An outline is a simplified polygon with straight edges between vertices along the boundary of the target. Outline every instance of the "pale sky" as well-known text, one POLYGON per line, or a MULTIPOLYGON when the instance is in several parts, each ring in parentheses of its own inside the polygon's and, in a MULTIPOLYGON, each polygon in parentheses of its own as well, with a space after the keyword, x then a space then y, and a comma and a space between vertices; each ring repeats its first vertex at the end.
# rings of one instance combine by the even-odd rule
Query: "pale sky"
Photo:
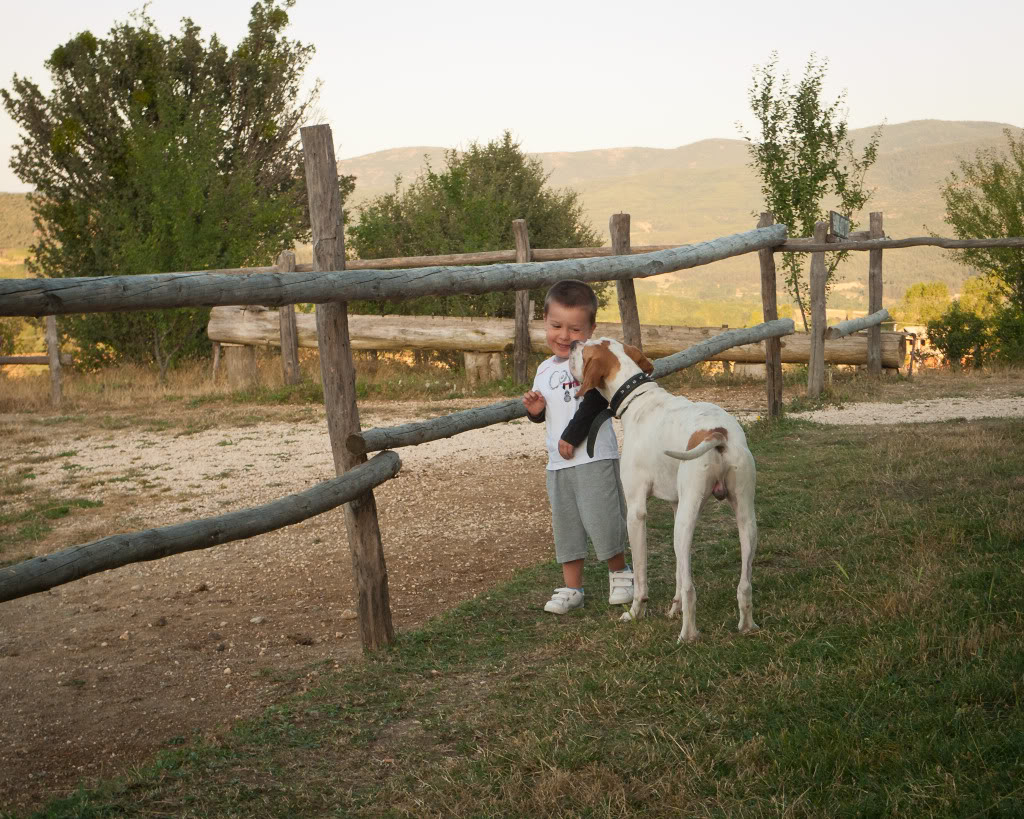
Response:
MULTIPOLYGON (((320 111, 332 128, 339 159, 402 146, 464 146, 473 140, 485 142, 510 129, 527 152, 568 151, 631 146, 671 148, 707 138, 738 138, 737 122, 753 126, 746 95, 755 65, 765 64, 774 48, 793 80, 798 80, 811 51, 829 60, 826 100, 847 91, 848 122, 852 128, 920 119, 985 120, 1024 126, 1024 96, 1020 83, 1020 36, 1024 28, 1024 3, 1005 0, 897 0, 881 5, 866 3, 718 1, 697 3, 644 0, 622 3, 520 0, 515 3, 457 0, 447 2, 300 0, 290 11, 289 37, 317 47, 305 79, 322 81, 320 111)), ((55 47, 85 29, 101 37, 143 3, 139 0, 34 0, 0 30, 0 87, 10 88, 13 73, 28 77, 50 90, 44 62, 55 47)), ((233 48, 244 33, 253 0, 150 0, 149 13, 164 34, 180 32, 180 19, 186 16, 233 48)), ((0 109, 0 191, 27 190, 8 167, 18 129, 0 109)))

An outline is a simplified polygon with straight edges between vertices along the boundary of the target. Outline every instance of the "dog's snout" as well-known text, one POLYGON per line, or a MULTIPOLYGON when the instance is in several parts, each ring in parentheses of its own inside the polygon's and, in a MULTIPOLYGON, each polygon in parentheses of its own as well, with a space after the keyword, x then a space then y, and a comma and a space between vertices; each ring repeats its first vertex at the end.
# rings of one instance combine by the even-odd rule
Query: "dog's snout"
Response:
POLYGON ((583 343, 578 340, 574 340, 569 344, 570 352, 574 352, 577 347, 583 343))

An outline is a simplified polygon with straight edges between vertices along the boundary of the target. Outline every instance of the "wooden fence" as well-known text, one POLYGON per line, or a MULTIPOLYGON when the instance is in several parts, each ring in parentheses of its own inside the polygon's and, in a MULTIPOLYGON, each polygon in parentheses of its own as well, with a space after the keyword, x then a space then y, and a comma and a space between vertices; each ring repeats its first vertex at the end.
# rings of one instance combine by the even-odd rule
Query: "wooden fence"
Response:
MULTIPOLYGON (((329 125, 301 129, 314 251, 310 272, 275 272, 271 269, 216 271, 70 279, 0 280, 0 315, 41 315, 196 306, 317 304, 317 335, 329 435, 337 478, 274 503, 214 518, 104 539, 0 569, 0 602, 40 591, 97 571, 243 538, 291 524, 345 503, 345 514, 357 591, 360 632, 365 649, 377 648, 393 641, 388 585, 373 488, 396 474, 401 464, 394 452, 383 451, 367 462, 366 452, 438 439, 526 414, 518 399, 410 425, 362 431, 355 396, 355 374, 346 301, 353 299, 394 299, 441 293, 477 293, 547 286, 562 278, 620 282, 693 267, 739 254, 760 252, 765 322, 755 327, 725 331, 686 350, 654 361, 658 378, 734 347, 766 341, 766 356, 776 371, 781 364, 780 338, 794 333, 793 321, 776 318, 774 253, 784 249, 820 254, 837 248, 816 236, 811 242, 786 241, 786 229, 764 214, 757 229, 693 246, 651 249, 631 248, 620 234, 613 247, 584 257, 577 248, 571 257, 549 260, 517 239, 516 261, 460 270, 432 262, 394 270, 368 265, 351 265, 362 273, 347 272, 333 142, 329 125)), ((909 246, 878 238, 844 244, 843 249, 879 251, 888 246, 909 246)), ((769 405, 774 415, 781 401, 781 379, 769 377, 769 405)), ((980 246, 942 240, 902 240, 949 247, 980 246)), ((638 324, 623 331, 634 342, 643 343, 638 324)), ((881 312, 875 311, 860 326, 877 326, 881 312)), ((824 321, 818 321, 813 335, 825 338, 824 321)), ((489 261, 492 254, 477 254, 471 265, 489 261)), ((849 323, 832 328, 837 335, 851 332, 849 323)), ((816 345, 814 355, 823 361, 824 343, 816 345)), ((628 286, 619 293, 628 302, 628 286)))

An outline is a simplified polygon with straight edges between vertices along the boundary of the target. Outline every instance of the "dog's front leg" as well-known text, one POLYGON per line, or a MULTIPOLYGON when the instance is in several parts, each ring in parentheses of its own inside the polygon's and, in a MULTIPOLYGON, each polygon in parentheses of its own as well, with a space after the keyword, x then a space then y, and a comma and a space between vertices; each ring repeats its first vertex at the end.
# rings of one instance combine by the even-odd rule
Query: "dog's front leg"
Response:
POLYGON ((634 574, 634 598, 630 609, 622 614, 619 620, 626 622, 638 619, 645 614, 648 597, 646 524, 647 487, 624 487, 626 496, 627 510, 626 523, 634 574))

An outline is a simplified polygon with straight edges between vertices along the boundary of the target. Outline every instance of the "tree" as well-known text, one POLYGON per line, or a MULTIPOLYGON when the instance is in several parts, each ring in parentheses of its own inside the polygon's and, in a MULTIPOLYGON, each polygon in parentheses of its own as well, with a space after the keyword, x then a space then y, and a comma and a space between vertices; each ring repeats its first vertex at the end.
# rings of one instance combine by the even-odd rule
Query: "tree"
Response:
MULTIPOLYGON (((582 247, 600 245, 599 237, 585 220, 577 193, 570 190, 552 190, 546 186, 548 176, 540 160, 526 156, 507 130, 502 137, 483 146, 473 142, 465 152, 445 151, 445 170, 437 172, 427 162, 420 176, 403 190, 401 177, 396 177, 394 190, 360 206, 358 224, 348 229, 348 243, 361 259, 455 253, 513 248, 512 220, 521 218, 527 221, 532 247, 582 247)), ((349 305, 355 312, 378 313, 488 316, 509 317, 514 315, 514 292, 477 295, 457 295, 420 298, 406 302, 360 302, 349 305)), ((543 303, 543 289, 531 294, 537 304, 543 303)), ((607 285, 598 285, 599 298, 604 298, 607 285)))
MULTIPOLYGON (((30 199, 39 236, 29 270, 50 277, 135 274, 265 264, 281 250, 309 234, 298 125, 307 118, 318 91, 303 96, 299 83, 314 49, 283 36, 293 0, 261 0, 252 6, 247 34, 231 53, 214 34, 205 43, 193 21, 184 18, 180 35, 162 36, 144 11, 112 27, 105 39, 85 31, 54 50, 46 63, 54 90, 46 97, 30 79, 14 76, 11 89, 0 90, 5 109, 24 131, 10 164, 20 179, 36 188, 30 199)), ((65 317, 60 326, 80 347, 76 359, 95 365, 126 360, 157 363, 162 374, 180 358, 209 347, 204 331, 208 309, 177 310, 65 317)))
MULTIPOLYGON (((850 218, 865 205, 871 194, 864 187, 864 175, 876 159, 882 126, 873 132, 862 152, 858 155, 848 134, 845 111, 840 110, 845 101, 845 91, 827 107, 822 100, 822 91, 828 60, 818 61, 813 53, 808 60, 803 77, 794 90, 787 75, 778 76, 778 54, 774 51, 765 66, 756 66, 753 81, 748 93, 750 104, 760 126, 760 136, 743 135, 749 144, 751 166, 759 176, 766 206, 779 222, 786 224, 791 235, 811 236, 816 222, 828 215, 822 201, 829 195, 834 203, 833 209, 850 218)), ((799 308, 805 330, 808 324, 809 284, 803 273, 805 254, 783 253, 782 263, 787 290, 799 308)), ((826 290, 830 289, 836 269, 847 253, 829 253, 827 257, 826 290)))
MULTIPOLYGON (((1024 135, 1015 136, 1010 129, 1004 129, 1009 155, 1002 154, 993 149, 977 151, 974 161, 960 160, 959 172, 952 172, 941 189, 946 208, 946 219, 959 239, 1024 236, 1024 135)), ((950 251, 956 260, 994 278, 1006 299, 1020 310, 1024 310, 1024 248, 973 248, 950 251)))
POLYGON ((947 285, 942 282, 922 283, 912 284, 906 291, 900 303, 894 308, 893 313, 895 319, 905 324, 926 324, 930 321, 939 317, 946 311, 950 301, 950 295, 947 285))
POLYGON ((930 341, 942 354, 953 370, 958 370, 963 366, 979 366, 983 360, 987 338, 985 321, 975 314, 963 309, 958 300, 954 300, 946 311, 939 317, 927 322, 927 334, 930 341))

